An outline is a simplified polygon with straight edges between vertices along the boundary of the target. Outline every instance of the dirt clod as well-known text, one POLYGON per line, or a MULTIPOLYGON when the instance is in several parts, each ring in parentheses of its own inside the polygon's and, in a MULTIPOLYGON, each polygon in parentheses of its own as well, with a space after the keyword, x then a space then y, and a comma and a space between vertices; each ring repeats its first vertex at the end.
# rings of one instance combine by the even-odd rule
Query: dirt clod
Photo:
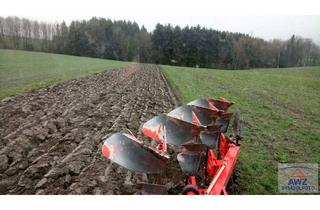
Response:
POLYGON ((9 161, 8 157, 5 155, 0 155, 0 172, 4 171, 5 170, 9 167, 8 161, 9 161))

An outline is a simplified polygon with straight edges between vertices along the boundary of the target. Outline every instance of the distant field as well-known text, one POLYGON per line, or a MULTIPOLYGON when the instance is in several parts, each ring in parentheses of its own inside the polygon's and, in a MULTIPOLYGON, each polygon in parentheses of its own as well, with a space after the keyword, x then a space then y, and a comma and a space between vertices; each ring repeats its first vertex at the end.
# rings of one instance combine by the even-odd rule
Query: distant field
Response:
POLYGON ((244 139, 242 143, 240 159, 237 168, 235 188, 239 194, 277 194, 277 163, 293 162, 320 163, 320 155, 319 151, 320 145, 320 67, 300 68, 247 70, 235 71, 202 69, 166 66, 162 66, 164 73, 180 95, 181 100, 185 103, 200 97, 212 97, 217 98, 222 97, 235 102, 240 109, 244 127, 244 139))
POLYGON ((111 60, 100 59, 63 55, 46 53, 22 51, 0 49, 0 99, 4 97, 21 93, 67 80, 74 79, 94 73, 126 66, 130 62, 123 62, 111 60))

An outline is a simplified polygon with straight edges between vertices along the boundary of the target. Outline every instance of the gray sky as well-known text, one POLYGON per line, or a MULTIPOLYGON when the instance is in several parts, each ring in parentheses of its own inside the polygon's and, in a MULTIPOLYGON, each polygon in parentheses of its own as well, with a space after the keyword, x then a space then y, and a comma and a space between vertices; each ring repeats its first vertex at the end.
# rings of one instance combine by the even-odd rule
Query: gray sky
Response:
POLYGON ((279 1, 275 0, 221 0, 217 1, 211 0, 157 0, 153 1, 149 0, 115 0, 111 1, 103 0, 79 0, 75 1, 67 0, 11 0, 5 1, 1 0, 0 12, 0 16, 7 16, 12 15, 50 22, 59 22, 64 20, 68 23, 72 20, 88 19, 94 16, 109 18, 116 20, 128 20, 135 21, 140 25, 144 25, 150 31, 154 29, 156 23, 169 23, 182 26, 199 24, 206 27, 221 30, 246 33, 251 35, 269 40, 274 38, 287 39, 293 34, 307 38, 311 38, 320 46, 320 6, 317 0, 283 0, 279 1))

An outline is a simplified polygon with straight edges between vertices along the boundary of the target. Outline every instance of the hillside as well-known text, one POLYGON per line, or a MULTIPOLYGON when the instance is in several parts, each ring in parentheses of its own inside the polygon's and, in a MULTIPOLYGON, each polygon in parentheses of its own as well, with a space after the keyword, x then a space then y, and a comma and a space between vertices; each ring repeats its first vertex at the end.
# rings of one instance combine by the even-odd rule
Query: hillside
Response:
POLYGON ((129 62, 122 62, 118 61, 101 59, 82 57, 46 53, 10 50, 6 50, 0 49, 0 98, 19 93, 21 93, 60 82, 65 80, 76 79, 91 74, 126 66, 129 62))

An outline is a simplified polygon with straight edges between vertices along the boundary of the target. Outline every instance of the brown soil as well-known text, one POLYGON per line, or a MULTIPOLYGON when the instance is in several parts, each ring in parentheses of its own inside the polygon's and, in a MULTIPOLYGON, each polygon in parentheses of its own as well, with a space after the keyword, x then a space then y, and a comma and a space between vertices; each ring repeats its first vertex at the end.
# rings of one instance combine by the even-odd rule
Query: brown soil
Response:
POLYGON ((103 138, 127 128, 136 133, 139 138, 142 124, 157 114, 168 112, 176 106, 176 101, 157 65, 135 64, 125 69, 110 71, 76 80, 66 82, 29 93, 3 99, 0 103, 0 194, 132 194, 136 192, 136 182, 149 182, 161 184, 166 184, 169 188, 175 185, 174 181, 182 178, 176 175, 180 170, 170 163, 166 174, 153 176, 131 172, 109 161, 101 155, 101 149, 103 138))

